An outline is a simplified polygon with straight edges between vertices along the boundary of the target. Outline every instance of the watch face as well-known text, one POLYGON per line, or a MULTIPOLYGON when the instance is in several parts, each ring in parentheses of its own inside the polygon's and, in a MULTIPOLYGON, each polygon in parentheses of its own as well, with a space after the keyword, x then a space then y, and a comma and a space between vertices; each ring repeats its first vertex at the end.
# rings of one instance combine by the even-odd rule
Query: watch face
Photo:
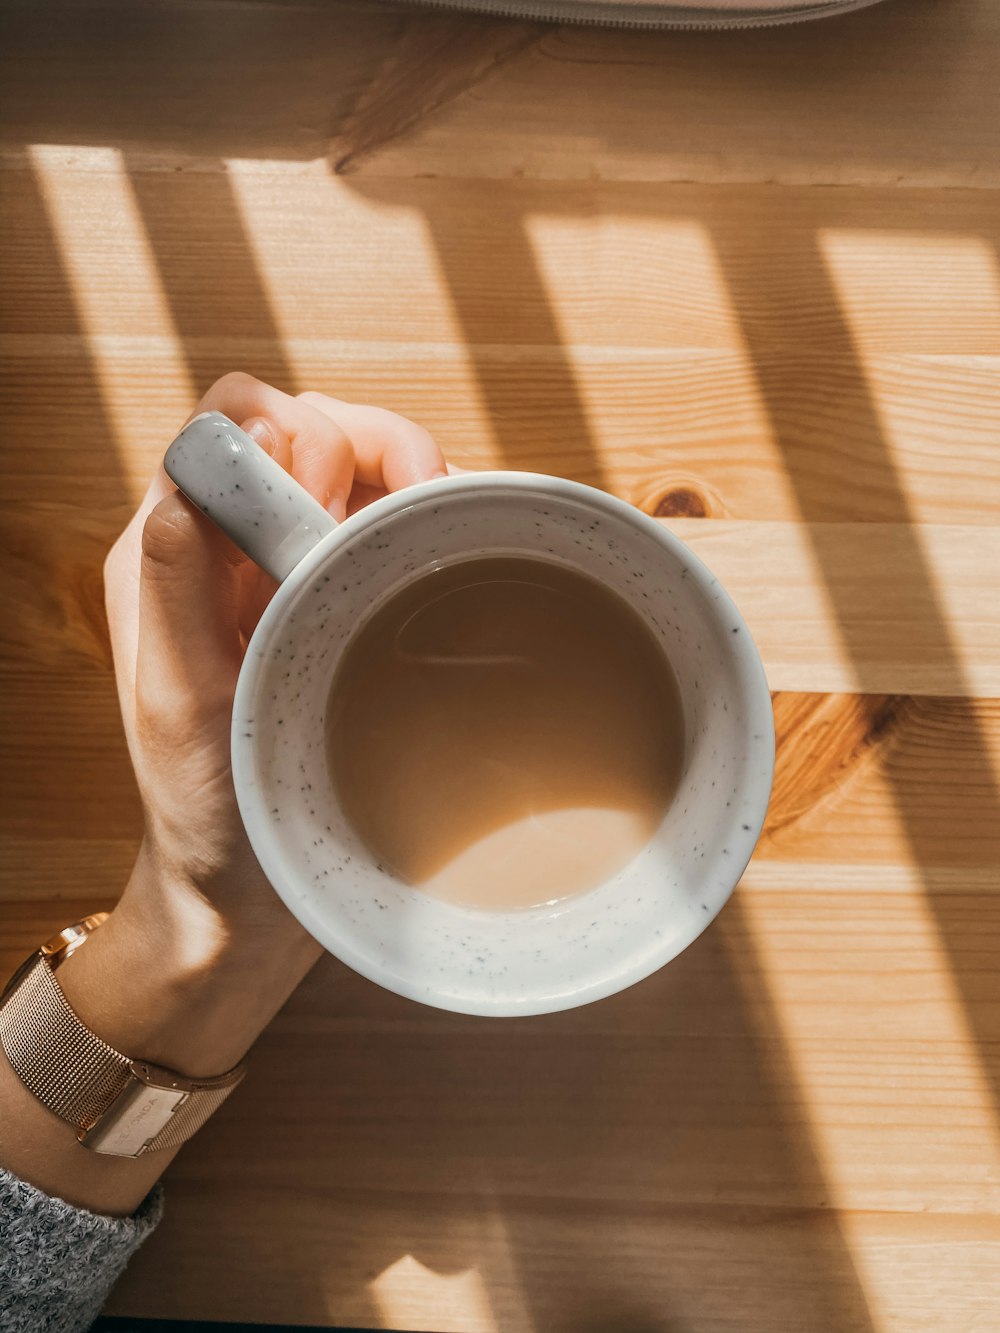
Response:
POLYGON ((49 939, 23 962, 4 985, 0 998, 1 1005, 13 994, 40 956, 48 959, 52 966, 56 967, 76 950, 96 928, 107 920, 109 913, 99 911, 67 927, 49 939))
POLYGON ((99 912, 88 916, 62 930, 43 944, 40 951, 43 955, 52 959, 54 966, 65 959, 81 945, 97 927, 105 922, 110 914, 106 912, 99 912))

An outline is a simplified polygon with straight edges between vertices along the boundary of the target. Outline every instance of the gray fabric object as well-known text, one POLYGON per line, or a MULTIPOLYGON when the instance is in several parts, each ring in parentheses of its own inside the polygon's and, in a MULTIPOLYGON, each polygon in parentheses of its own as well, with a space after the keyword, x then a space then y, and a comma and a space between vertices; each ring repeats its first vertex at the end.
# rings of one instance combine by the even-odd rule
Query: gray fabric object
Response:
POLYGON ((112 1287, 134 1253, 159 1222, 162 1212, 162 1191, 157 1186, 132 1217, 120 1218, 98 1215, 49 1196, 0 1168, 0 1330, 4 1333, 86 1333, 102 1308, 112 1287))

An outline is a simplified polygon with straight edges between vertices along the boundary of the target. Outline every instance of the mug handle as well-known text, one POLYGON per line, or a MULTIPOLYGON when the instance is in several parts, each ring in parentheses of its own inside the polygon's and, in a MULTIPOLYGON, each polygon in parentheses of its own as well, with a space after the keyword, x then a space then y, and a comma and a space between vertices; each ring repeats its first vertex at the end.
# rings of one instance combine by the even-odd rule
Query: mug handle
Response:
POLYGON ((326 510, 251 438, 222 413, 212 411, 193 418, 168 448, 163 462, 166 473, 188 499, 228 535, 241 550, 280 583, 321 539, 338 527, 326 510))

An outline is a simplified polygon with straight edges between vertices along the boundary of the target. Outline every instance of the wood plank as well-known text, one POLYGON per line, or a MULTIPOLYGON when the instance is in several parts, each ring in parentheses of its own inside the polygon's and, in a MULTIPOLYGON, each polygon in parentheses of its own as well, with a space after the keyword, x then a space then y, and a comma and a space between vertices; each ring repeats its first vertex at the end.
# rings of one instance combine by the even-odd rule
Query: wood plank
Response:
MULTIPOLYGON (((248 366, 280 383, 282 366, 294 374, 294 385, 308 385, 356 401, 380 402, 428 426, 452 460, 465 467, 507 466, 554 473, 604 487, 651 512, 795 522, 806 505, 810 521, 962 523, 994 526, 1000 495, 1000 441, 995 420, 1000 400, 1000 360, 884 358, 867 368, 892 447, 863 420, 846 423, 840 414, 850 371, 833 360, 820 367, 790 356, 769 361, 769 373, 789 387, 779 440, 762 402, 754 373, 737 353, 622 354, 613 349, 580 349, 573 354, 574 400, 588 426, 582 436, 558 410, 566 385, 566 360, 544 348, 479 348, 477 373, 454 346, 422 348, 293 341, 276 346, 236 338, 187 343, 186 356, 197 382, 208 385, 218 372, 248 366), (966 467, 954 467, 950 443, 961 417, 968 444, 966 467), (477 386, 485 374, 493 402, 506 404, 501 427, 494 426, 477 386)), ((186 371, 169 372, 177 347, 150 340, 90 343, 87 357, 65 340, 17 338, 1 383, 13 432, 0 460, 5 494, 10 500, 69 499, 98 508, 141 492, 194 401, 186 371), (90 356, 95 350, 110 369, 97 378, 109 415, 124 423, 120 437, 94 421, 95 376, 90 356), (49 402, 39 399, 42 383, 59 394, 49 402)))
MULTIPOLYGON (((772 688, 789 691, 908 693, 948 696, 1000 696, 1000 528, 935 525, 911 529, 889 524, 805 524, 675 519, 664 520, 714 572, 740 607, 759 646, 772 688)), ((128 508, 117 505, 104 512, 48 505, 0 510, 0 540, 10 575, 0 596, 0 670, 26 662, 48 667, 109 662, 100 583, 103 555, 128 516, 128 508)), ((72 679, 61 686, 72 693, 77 687, 72 679)))
MULTIPOLYGON (((777 697, 778 761, 769 818, 749 879, 760 890, 821 889, 831 893, 908 893, 961 894, 1000 890, 1000 821, 996 774, 1000 769, 1000 701, 932 698, 784 695, 777 697)), ((0 811, 0 830, 6 842, 0 900, 60 898, 68 879, 80 889, 103 895, 120 887, 141 831, 141 816, 110 674, 76 668, 69 674, 33 670, 5 671, 0 696, 0 732, 7 769, 17 774, 0 811), (115 854, 103 870, 97 847, 115 854)))
MULTIPOLYGON (((982 867, 934 867, 927 884, 914 869, 907 884, 893 884, 895 867, 858 860, 833 868, 783 860, 764 852, 754 862, 736 899, 718 927, 714 946, 685 957, 692 1005, 661 1013, 663 997, 655 985, 639 988, 609 1008, 588 1009, 558 1020, 559 1031, 604 1032, 689 1031, 693 1021, 698 1032, 739 1030, 743 1000, 727 993, 719 946, 733 959, 761 959, 789 1026, 808 1039, 893 1041, 909 1052, 915 1032, 925 1039, 967 1048, 970 1021, 993 1041, 992 1059, 1000 1058, 1000 1011, 993 983, 1000 945, 995 859, 982 867), (957 983, 964 987, 965 1012, 954 1005, 957 983), (891 1004, 879 1001, 891 977, 891 1004), (949 958, 959 970, 957 978, 951 974, 949 958)), ((336 991, 303 991, 278 1027, 316 1035, 353 1030, 411 1029, 441 1023, 450 1032, 463 1021, 408 1005, 343 972, 336 991)), ((26 872, 16 894, 2 903, 4 965, 12 967, 33 942, 55 929, 76 909, 89 910, 121 887, 104 878, 84 898, 85 882, 71 868, 68 842, 62 879, 45 893, 35 891, 26 872)), ((77 860, 85 865, 94 848, 89 840, 77 843, 77 860)), ((42 839, 35 849, 44 865, 42 839)))
POLYGON ((930 526, 911 529, 902 525, 745 523, 680 519, 667 522, 715 573, 747 617, 773 689, 999 695, 1000 688, 996 551, 1000 529, 930 526))
MULTIPOLYGON (((133 812, 130 828, 121 836, 104 837, 90 829, 85 836, 39 823, 18 834, 9 825, 0 829, 0 955, 8 973, 16 965, 18 945, 10 905, 15 902, 32 902, 38 914, 26 927, 24 953, 45 936, 65 926, 76 902, 84 901, 82 915, 88 914, 98 900, 114 902, 127 882, 135 861, 142 833, 141 818, 134 790, 129 788, 127 799, 133 812)), ((74 792, 83 789, 83 783, 74 783, 74 792)))
MULTIPOLYGON (((881 4, 818 30, 810 25, 731 33, 619 33, 559 28, 490 79, 474 81, 465 96, 359 166, 362 173, 505 178, 752 181, 864 185, 995 186, 1000 182, 1000 96, 994 76, 1000 47, 1000 17, 990 0, 952 0, 946 5, 920 0, 910 5, 881 4)), ((408 89, 418 103, 421 83, 415 78, 408 89)), ((335 159, 352 146, 334 141, 335 159)))
MULTIPOLYGON (((774 790, 760 855, 822 870, 824 866, 865 866, 876 887, 883 871, 891 874, 909 861, 909 843, 899 807, 925 840, 928 871, 989 869, 1000 857, 1000 831, 989 774, 1000 758, 1000 705, 999 701, 893 697, 885 701, 854 696, 782 695, 777 698, 778 758, 774 790)), ((139 825, 113 684, 109 674, 77 670, 68 676, 32 671, 6 671, 2 705, 8 752, 20 755, 22 796, 12 792, 4 811, 8 831, 45 828, 61 809, 72 819, 80 799, 107 800, 102 835, 128 839, 139 825), (53 746, 59 745, 64 759, 58 771, 47 774, 53 746)), ((67 837, 91 830, 95 806, 66 826, 67 837)))
MULTIPOLYGON (((334 159, 390 139, 367 169, 393 175, 783 181, 853 184, 997 185, 1000 181, 998 93, 993 75, 1000 38, 995 6, 988 0, 952 0, 946 7, 924 0, 914 6, 883 5, 839 21, 822 38, 809 25, 747 33, 616 33, 556 28, 498 70, 477 54, 442 106, 440 71, 456 59, 456 28, 444 23, 431 46, 419 24, 386 7, 339 3, 192 6, 160 3, 125 12, 118 4, 19 6, 5 15, 8 49, 19 54, 5 65, 5 135, 9 141, 136 145, 145 153, 297 158, 323 155, 332 133, 334 159), (248 98, 243 70, 251 64, 268 68, 267 97, 248 98), (398 104, 410 101, 417 127, 398 140, 398 104), (394 98, 379 96, 380 80, 400 85, 394 98), (649 126, 683 126, 683 132, 650 134, 649 126), (81 44, 90 48, 86 62, 74 58, 81 44), (236 48, 240 62, 218 58, 236 48), (51 43, 54 23, 62 41, 51 43)), ((505 48, 505 24, 478 20, 483 29, 505 48)))
MULTIPOLYGON (((725 1202, 739 1206, 988 1214, 997 1209, 997 1151, 991 1112, 970 1047, 957 1042, 854 1039, 831 1041, 757 1026, 747 1009, 743 989, 766 984, 749 965, 743 974, 729 965, 715 968, 733 1028, 710 1027, 704 1007, 685 1005, 692 1032, 609 1030, 600 1035, 538 1022, 452 1033, 442 1024, 393 1030, 278 1030, 255 1050, 256 1079, 222 1123, 175 1171, 180 1178, 232 1180, 241 1161, 253 1160, 261 1123, 270 1125, 272 1154, 255 1165, 254 1184, 260 1191, 306 1193, 312 1188, 463 1195, 471 1185, 488 1197, 589 1200, 637 1208, 725 1202), (290 1110, 277 1080, 297 1077, 309 1086, 290 1110), (338 1142, 313 1148, 333 1124, 338 1142)), ((682 1006, 680 967, 645 985, 674 1007, 682 1006)))
MULTIPOLYGON (((815 890, 808 868, 798 870, 795 890, 771 888, 771 878, 780 878, 783 864, 762 857, 708 939, 654 980, 603 1005, 534 1025, 540 1031, 599 1036, 740 1036, 753 1021, 755 975, 766 975, 766 994, 781 997, 782 1029, 813 1050, 812 1061, 841 1047, 871 1042, 872 1060, 900 1059, 899 1066, 923 1080, 927 1070, 920 1042, 935 1044, 969 1075, 961 1094, 979 1107, 984 1131, 988 1128, 987 1099, 969 1024, 983 1031, 993 1045, 983 1057, 987 1063, 1000 1059, 1000 1008, 993 983, 1000 946, 1000 912, 996 885, 977 884, 969 872, 962 892, 884 892, 878 874, 856 866, 853 882, 815 890), (966 1012, 956 1003, 958 982, 951 972, 950 957, 960 966, 969 1004, 966 1012), (885 997, 891 978, 891 1003, 885 997)), ((275 1032, 326 1039, 428 1032, 459 1037, 485 1030, 477 1021, 410 1006, 334 964, 301 992, 277 1022, 275 1032)), ((0 901, 0 962, 10 971, 40 940, 88 911, 106 909, 122 888, 106 879, 90 890, 67 870, 59 890, 32 897, 32 890, 0 901)), ((859 1099, 871 1074, 857 1075, 859 1099)))
POLYGON ((68 867, 64 857, 76 840, 136 840, 141 828, 139 803, 122 730, 113 679, 109 672, 81 672, 72 676, 28 673, 11 678, 11 689, 3 691, 1 734, 5 770, 17 776, 5 795, 0 826, 13 839, 53 837, 52 849, 33 862, 31 844, 24 848, 29 858, 12 881, 16 895, 25 894, 27 883, 45 884, 51 889, 68 867), (55 876, 44 869, 51 856, 57 868, 55 876))
POLYGON ((846 1254, 830 1211, 707 1207, 635 1210, 537 1200, 397 1194, 386 1196, 311 1188, 296 1197, 293 1208, 280 1192, 261 1196, 245 1186, 220 1199, 206 1215, 204 1179, 172 1183, 170 1209, 158 1239, 159 1262, 149 1249, 134 1259, 109 1308, 114 1313, 196 1314, 204 1318, 266 1320, 286 1318, 289 1301, 310 1322, 325 1322, 333 1309, 359 1328, 401 1326, 433 1333, 634 1333, 683 1327, 705 1333, 759 1330, 771 1333, 870 1333, 871 1328, 935 1333, 944 1328, 988 1328, 999 1294, 996 1264, 997 1229, 991 1220, 877 1213, 850 1217, 851 1256, 846 1254), (262 1200, 280 1210, 280 1224, 265 1239, 251 1221, 262 1200), (221 1286, 216 1274, 239 1266, 246 1279, 234 1289, 221 1286), (159 1284, 164 1270, 176 1275, 170 1284, 159 1284))
POLYGON ((485 181, 347 179, 334 177, 324 163, 215 162, 200 169, 146 170, 125 151, 45 146, 30 159, 22 148, 0 157, 8 184, 0 201, 0 216, 8 242, 0 267, 9 295, 0 319, 0 330, 51 335, 71 331, 48 265, 50 243, 40 222, 67 223, 63 243, 84 258, 95 333, 123 338, 171 333, 150 304, 150 288, 161 282, 172 302, 176 322, 188 336, 254 336, 261 314, 253 267, 259 267, 280 324, 297 337, 366 343, 474 343, 536 346, 561 341, 584 347, 741 349, 743 338, 719 255, 732 270, 771 261, 768 285, 756 298, 769 317, 761 335, 778 347, 841 337, 844 313, 816 268, 818 257, 855 289, 866 326, 866 351, 941 355, 980 354, 1000 349, 997 192, 736 185, 585 182, 485 181), (108 234, 107 209, 125 188, 145 222, 158 274, 126 217, 108 234), (558 301, 558 329, 546 302, 558 301), (352 263, 341 259, 349 241, 352 263))
POLYGON ((189 3, 185 0, 157 0, 137 6, 106 0, 91 5, 47 2, 43 5, 16 3, 3 6, 5 114, 0 132, 7 143, 127 144, 210 157, 215 154, 305 157, 323 155, 331 127, 345 116, 368 84, 400 26, 400 17, 386 6, 351 3, 189 3), (249 91, 246 71, 251 64, 263 71, 254 94, 249 91))
POLYGON ((1000 493, 1000 281, 995 255, 997 195, 861 191, 837 192, 639 187, 513 191, 498 208, 492 190, 425 181, 360 198, 324 173, 138 173, 110 170, 104 155, 101 170, 49 170, 50 208, 32 190, 11 189, 4 263, 11 292, 3 346, 13 427, 27 445, 61 438, 65 446, 18 455, 7 470, 16 497, 79 472, 80 497, 95 504, 116 469, 101 462, 114 443, 134 492, 201 387, 228 368, 244 367, 289 387, 313 386, 390 405, 425 422, 458 461, 475 467, 503 462, 589 479, 651 510, 691 506, 714 516, 993 523, 1000 493), (61 281, 53 261, 53 198, 73 228, 61 281), (137 218, 108 243, 103 219, 135 188, 137 218), (336 257, 350 241, 364 257, 346 270, 336 257), (961 430, 967 468, 952 466, 955 430, 961 430), (140 232, 151 219, 154 263, 140 232), (202 237, 192 237, 191 217, 207 218, 202 237), (767 230, 763 219, 776 212, 782 224, 767 230), (52 395, 40 408, 39 383, 52 395))

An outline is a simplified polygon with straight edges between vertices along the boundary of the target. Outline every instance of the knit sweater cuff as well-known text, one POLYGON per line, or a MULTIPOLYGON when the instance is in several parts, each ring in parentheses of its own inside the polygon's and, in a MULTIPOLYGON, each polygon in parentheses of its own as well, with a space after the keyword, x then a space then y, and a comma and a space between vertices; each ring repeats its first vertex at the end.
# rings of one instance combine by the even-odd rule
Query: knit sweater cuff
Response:
POLYGON ((96 1317, 128 1261, 158 1223, 162 1213, 162 1192, 157 1186, 132 1216, 123 1218, 100 1215, 51 1197, 0 1168, 0 1328, 9 1333, 84 1333, 96 1317))

